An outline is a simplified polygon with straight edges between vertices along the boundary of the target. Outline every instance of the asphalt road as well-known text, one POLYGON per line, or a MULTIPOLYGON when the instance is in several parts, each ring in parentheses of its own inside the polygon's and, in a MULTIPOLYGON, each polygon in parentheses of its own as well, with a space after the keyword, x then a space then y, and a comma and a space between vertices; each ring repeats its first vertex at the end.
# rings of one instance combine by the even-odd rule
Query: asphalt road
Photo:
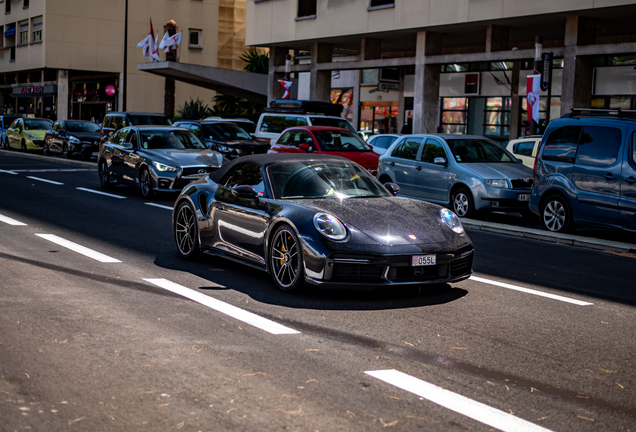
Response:
POLYGON ((122 187, 101 196, 96 171, 45 160, 36 160, 2 152, 0 156, 0 430, 86 431, 157 430, 207 431, 228 430, 287 430, 320 431, 348 430, 507 431, 557 431, 636 430, 636 290, 636 262, 634 257, 477 231, 468 233, 475 245, 474 278, 436 291, 344 292, 311 290, 295 295, 278 292, 268 275, 224 260, 205 257, 192 262, 180 260, 172 243, 170 196, 144 201, 136 190, 122 187))

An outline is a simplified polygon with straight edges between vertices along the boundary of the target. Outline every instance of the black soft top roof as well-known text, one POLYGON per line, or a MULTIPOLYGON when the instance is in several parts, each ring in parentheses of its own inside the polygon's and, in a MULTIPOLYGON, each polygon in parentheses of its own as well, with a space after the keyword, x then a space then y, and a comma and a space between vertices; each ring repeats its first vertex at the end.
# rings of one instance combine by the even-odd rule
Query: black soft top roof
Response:
POLYGON ((228 163, 222 165, 221 168, 216 171, 209 176, 211 180, 217 183, 222 179, 224 175, 232 169, 236 165, 244 163, 252 163, 257 165, 260 167, 273 163, 291 161, 324 160, 332 160, 352 162, 351 160, 339 156, 319 154, 309 154, 305 153, 291 154, 286 154, 272 153, 270 154, 266 154, 250 155, 237 158, 228 163))

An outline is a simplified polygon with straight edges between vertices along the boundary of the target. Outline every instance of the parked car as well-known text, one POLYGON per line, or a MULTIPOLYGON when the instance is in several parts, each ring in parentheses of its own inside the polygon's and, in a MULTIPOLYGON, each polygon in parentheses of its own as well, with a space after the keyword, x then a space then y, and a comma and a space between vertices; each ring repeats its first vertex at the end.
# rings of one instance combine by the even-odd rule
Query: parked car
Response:
POLYGON ((42 150, 44 147, 44 137, 47 130, 52 126, 52 120, 41 118, 17 118, 6 132, 6 139, 10 148, 20 149, 24 152, 32 150, 42 150))
POLYGON ((22 115, 0 115, 0 144, 3 149, 9 149, 9 145, 6 136, 6 131, 17 118, 22 118, 22 115))
POLYGON ((98 156, 100 137, 100 126, 90 121, 76 120, 62 120, 54 123, 50 129, 45 132, 43 154, 58 154, 65 158, 77 156, 87 159, 98 156))
POLYGON ((353 131, 339 128, 316 126, 290 128, 284 131, 268 153, 314 153, 340 156, 357 162, 374 175, 377 174, 379 155, 353 131))
POLYGON ((288 128, 298 126, 323 126, 347 129, 355 132, 355 130, 348 120, 339 116, 343 109, 342 105, 324 102, 289 100, 275 100, 270 102, 270 107, 261 115, 257 124, 255 135, 257 139, 263 140, 267 142, 275 142, 280 136, 283 131, 288 128))
POLYGON ((397 139, 402 135, 394 134, 379 134, 377 135, 372 135, 366 140, 367 144, 371 145, 374 151, 380 155, 384 154, 386 151, 396 139, 397 139))
POLYGON ((381 183, 393 182, 399 185, 403 194, 444 205, 450 205, 455 213, 462 217, 470 217, 481 211, 504 211, 527 212, 532 184, 532 170, 524 165, 500 145, 482 136, 450 134, 420 134, 405 136, 395 142, 380 159, 378 175, 381 183))
POLYGON ((100 134, 102 143, 106 141, 117 131, 126 126, 155 125, 156 126, 164 125, 168 126, 172 125, 172 120, 163 114, 153 113, 125 112, 108 112, 104 118, 100 134))
POLYGON ((518 159, 522 161, 524 165, 528 166, 529 168, 533 168, 535 159, 542 136, 529 136, 509 141, 506 149, 513 154, 518 159))
POLYGON ((175 126, 183 127, 190 130, 210 148, 218 151, 223 154, 226 158, 231 159, 244 155, 266 153, 271 146, 267 143, 253 139, 251 135, 241 127, 234 123, 217 121, 193 121, 187 120, 176 122, 175 126))
POLYGON ((256 123, 248 119, 240 118, 228 119, 230 118, 220 118, 216 119, 212 117, 203 119, 207 121, 208 119, 233 123, 239 126, 247 132, 253 137, 255 137, 256 123))
POLYGON ((395 196, 397 185, 383 186, 361 166, 347 159, 327 155, 298 153, 257 155, 235 159, 214 173, 195 182, 177 198, 173 213, 173 231, 178 253, 185 258, 191 258, 200 251, 237 261, 262 269, 271 274, 277 287, 284 291, 298 290, 305 283, 320 287, 353 288, 390 287, 456 282, 467 278, 472 274, 473 246, 458 218, 452 211, 431 203, 395 196))
POLYGON ((545 132, 536 161, 530 205, 531 211, 539 215, 543 228, 555 232, 571 232, 577 224, 617 228, 636 231, 636 115, 635 111, 587 110, 575 109, 570 113, 552 121, 545 132))
POLYGON ((143 197, 150 197, 155 191, 160 192, 179 191, 190 182, 217 170, 222 164, 222 154, 209 149, 191 131, 171 126, 138 126, 124 128, 115 133, 108 142, 101 146, 98 161, 98 169, 101 186, 106 189, 122 184, 138 187, 143 197))

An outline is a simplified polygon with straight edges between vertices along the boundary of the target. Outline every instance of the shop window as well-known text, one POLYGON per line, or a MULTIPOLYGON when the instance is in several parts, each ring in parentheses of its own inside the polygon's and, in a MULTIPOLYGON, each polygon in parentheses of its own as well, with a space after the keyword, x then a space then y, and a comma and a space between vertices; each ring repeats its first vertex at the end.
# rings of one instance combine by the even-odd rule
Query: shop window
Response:
POLYGON ((362 72, 362 84, 374 84, 378 82, 379 80, 379 69, 363 69, 362 72))
POLYGON ((442 133, 454 133, 465 134, 467 130, 468 120, 468 107, 469 103, 468 98, 442 98, 441 123, 442 133))
POLYGON ((317 0, 298 0, 298 18, 315 16, 317 8, 317 0))
POLYGON ((23 21, 19 23, 19 45, 29 44, 29 25, 28 21, 23 21))
POLYGON ((443 65, 441 66, 442 70, 442 72, 450 73, 455 72, 468 72, 470 68, 468 64, 446 64, 448 65, 443 65))
POLYGON ((202 48, 202 30, 196 29, 189 29, 189 48, 193 48, 198 49, 202 48))
POLYGON ((38 17, 32 18, 32 42, 41 42, 42 40, 42 16, 38 17))
POLYGON ((353 118, 353 89, 331 89, 331 103, 343 105, 343 112, 340 114, 351 122, 353 118))
MULTIPOLYGON (((541 96, 539 102, 539 125, 537 133, 542 134, 545 130, 549 122, 553 119, 560 117, 561 107, 561 97, 551 97, 550 114, 548 119, 547 113, 548 107, 548 98, 541 96)), ((527 102, 526 97, 522 97, 521 102, 521 135, 527 135, 529 131, 529 125, 527 113, 527 102)))
POLYGON ((511 104, 511 98, 507 97, 493 97, 486 99, 486 108, 484 112, 484 130, 483 135, 492 139, 500 141, 507 141, 509 138, 510 114, 511 104))

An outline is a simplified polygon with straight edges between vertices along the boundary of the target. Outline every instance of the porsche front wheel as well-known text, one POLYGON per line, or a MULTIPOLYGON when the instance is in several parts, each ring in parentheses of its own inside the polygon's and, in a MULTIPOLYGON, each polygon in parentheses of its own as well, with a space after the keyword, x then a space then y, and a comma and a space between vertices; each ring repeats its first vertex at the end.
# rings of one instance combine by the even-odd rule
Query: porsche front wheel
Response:
POLYGON ((269 247, 270 267, 273 278, 278 288, 283 291, 290 292, 295 291, 302 287, 304 283, 304 268, 300 244, 293 228, 286 224, 282 224, 275 232, 269 247))
POLYGON ((193 208, 187 201, 183 201, 179 206, 176 212, 176 216, 174 224, 174 236, 178 251, 182 258, 190 259, 199 253, 199 244, 197 220, 193 208))

